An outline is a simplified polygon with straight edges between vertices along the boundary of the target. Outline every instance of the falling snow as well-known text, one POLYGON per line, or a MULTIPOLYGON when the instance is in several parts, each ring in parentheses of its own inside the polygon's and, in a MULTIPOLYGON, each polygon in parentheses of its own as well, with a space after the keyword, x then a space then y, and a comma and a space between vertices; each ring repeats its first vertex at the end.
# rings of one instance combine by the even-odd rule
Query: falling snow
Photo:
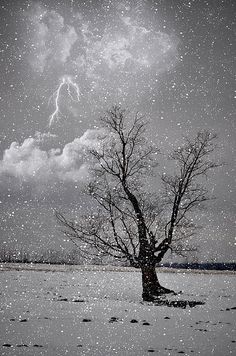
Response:
POLYGON ((233 1, 141 1, 86 1, 50 2, 45 0, 41 2, 31 1, 3 2, 0 9, 1 13, 0 33, 2 41, 1 49, 0 132, 0 148, 2 156, 0 161, 1 221, 1 245, 21 247, 25 245, 32 249, 57 247, 65 244, 59 235, 53 216, 53 208, 65 210, 83 209, 86 205, 81 194, 81 185, 76 175, 83 161, 64 161, 62 179, 58 180, 58 163, 67 149, 88 130, 98 128, 98 119, 111 104, 119 103, 133 111, 141 111, 149 121, 149 136, 166 154, 173 147, 179 146, 184 135, 193 135, 198 129, 209 129, 219 134, 219 150, 216 158, 227 163, 209 182, 213 195, 217 197, 209 210, 201 213, 198 218, 205 228, 200 234, 201 247, 200 260, 232 260, 234 255, 232 249, 235 237, 235 133, 233 75, 234 34, 233 30, 235 5, 233 1), (39 140, 35 139, 35 132, 45 134, 50 130, 50 136, 39 140), (74 182, 65 179, 67 166, 69 175, 76 171, 74 182), (51 165, 47 166, 49 157, 53 157, 51 165), (10 156, 14 147, 16 156, 10 156), (54 167, 57 172, 53 181, 54 167), (206 243, 204 236, 210 237, 206 243))
MULTIPOLYGON (((161 152, 156 176, 146 181, 148 190, 161 192, 159 175, 168 173, 170 166, 167 157, 173 148, 180 147, 185 136, 193 137, 199 130, 209 130, 218 134, 218 148, 212 159, 225 163, 205 183, 212 200, 205 210, 198 211, 192 219, 203 227, 197 234, 198 254, 187 258, 200 262, 231 262, 235 259, 236 198, 236 162, 234 61, 235 53, 235 1, 231 0, 110 0, 68 1, 50 0, 14 1, 2 0, 0 7, 0 76, 0 259, 43 262, 43 265, 1 264, 0 355, 128 355, 142 356, 151 353, 162 355, 235 355, 235 293, 233 289, 235 277, 234 273, 160 273, 160 280, 167 286, 183 293, 171 298, 199 301, 195 308, 172 308, 141 302, 141 281, 139 273, 129 269, 104 267, 50 266, 44 262, 98 263, 96 259, 83 259, 61 232, 54 215, 55 210, 76 216, 87 212, 90 207, 83 193, 84 186, 89 180, 91 163, 86 152, 97 147, 105 135, 105 128, 100 128, 99 118, 114 104, 121 105, 132 113, 141 112, 148 124, 146 138, 159 147, 161 152)), ((168 255, 167 260, 172 262, 172 256, 168 255)))

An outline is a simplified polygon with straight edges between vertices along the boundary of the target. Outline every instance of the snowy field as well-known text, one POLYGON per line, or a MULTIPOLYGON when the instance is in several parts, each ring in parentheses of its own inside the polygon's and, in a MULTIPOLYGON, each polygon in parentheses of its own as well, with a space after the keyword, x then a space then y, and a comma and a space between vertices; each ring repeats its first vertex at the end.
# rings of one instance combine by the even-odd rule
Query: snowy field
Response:
POLYGON ((0 355, 46 355, 55 356, 66 355, 111 356, 115 355, 124 356, 128 355, 141 356, 152 354, 163 355, 217 355, 221 356, 236 355, 235 317, 236 311, 235 289, 236 275, 224 273, 159 273, 160 280, 164 286, 183 292, 178 298, 189 300, 202 301, 206 304, 193 307, 179 308, 163 306, 157 306, 147 303, 143 304, 141 298, 141 276, 139 272, 117 270, 117 271, 93 269, 88 269, 58 266, 38 266, 0 265, 1 294, 0 347, 0 355))

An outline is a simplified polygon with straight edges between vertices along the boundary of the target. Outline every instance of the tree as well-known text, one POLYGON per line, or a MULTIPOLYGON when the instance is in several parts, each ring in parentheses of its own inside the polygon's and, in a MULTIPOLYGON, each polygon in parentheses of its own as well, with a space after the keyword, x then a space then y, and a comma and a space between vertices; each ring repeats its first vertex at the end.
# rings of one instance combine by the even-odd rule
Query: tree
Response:
POLYGON ((102 255, 109 255, 114 258, 128 261, 131 266, 140 268, 142 273, 143 297, 144 301, 151 301, 162 294, 174 292, 160 285, 155 269, 169 249, 177 251, 182 250, 181 241, 192 234, 195 228, 189 214, 195 208, 208 200, 207 190, 200 178, 207 176, 208 171, 218 166, 208 158, 214 149, 216 136, 206 132, 199 132, 194 140, 185 139, 183 146, 173 151, 170 157, 176 164, 176 173, 172 175, 162 175, 163 193, 161 198, 147 188, 149 178, 156 169, 159 150, 145 138, 146 125, 141 115, 136 114, 132 122, 127 119, 127 112, 118 106, 113 106, 100 121, 104 129, 102 138, 100 134, 98 145, 88 152, 93 159, 92 178, 88 184, 86 192, 95 204, 91 213, 79 217, 78 221, 68 218, 60 212, 56 212, 56 216, 63 229, 64 234, 74 242, 82 252, 87 251, 102 255))

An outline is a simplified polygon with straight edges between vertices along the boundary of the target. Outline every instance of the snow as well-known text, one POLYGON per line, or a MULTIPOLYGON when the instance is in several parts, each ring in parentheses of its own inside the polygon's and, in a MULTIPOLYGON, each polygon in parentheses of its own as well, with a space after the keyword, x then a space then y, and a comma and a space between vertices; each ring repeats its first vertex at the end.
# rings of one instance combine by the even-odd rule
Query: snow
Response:
POLYGON ((131 269, 118 268, 114 270, 107 268, 103 271, 101 267, 89 268, 65 266, 6 265, 0 265, 1 296, 0 323, 0 355, 48 355, 53 356, 68 355, 111 356, 115 355, 124 356, 128 355, 142 356, 151 354, 168 355, 184 354, 189 355, 236 355, 235 314, 235 283, 236 275, 227 273, 216 274, 176 273, 162 272, 158 274, 162 284, 177 291, 183 290, 179 298, 187 300, 205 301, 205 305, 199 305, 193 308, 188 307, 184 309, 164 306, 156 306, 150 303, 142 303, 141 296, 141 277, 140 272, 135 272, 131 269))

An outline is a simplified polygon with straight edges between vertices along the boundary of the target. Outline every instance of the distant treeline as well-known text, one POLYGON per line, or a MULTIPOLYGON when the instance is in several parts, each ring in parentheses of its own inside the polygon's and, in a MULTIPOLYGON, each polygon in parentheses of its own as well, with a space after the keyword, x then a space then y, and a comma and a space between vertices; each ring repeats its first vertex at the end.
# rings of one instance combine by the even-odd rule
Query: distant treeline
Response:
POLYGON ((220 262, 208 262, 204 263, 164 263, 160 265, 160 267, 164 267, 180 269, 189 269, 208 270, 226 270, 235 271, 236 269, 236 263, 232 262, 226 262, 228 263, 220 262))
POLYGON ((27 251, 23 249, 18 249, 20 250, 2 248, 0 251, 0 262, 17 263, 36 263, 55 264, 59 264, 78 265, 83 263, 83 261, 76 250, 69 251, 59 250, 61 251, 56 250, 34 251, 27 251))
MULTIPOLYGON (((128 263, 121 263, 117 261, 108 260, 100 257, 93 256, 86 259, 81 257, 77 249, 69 250, 71 251, 63 250, 55 250, 33 251, 27 251, 22 248, 20 249, 13 249, 2 247, 4 248, 0 248, 0 263, 33 263, 52 264, 79 265, 87 264, 96 265, 107 265, 107 264, 116 266, 120 265, 124 266, 129 267, 128 263)), ((232 262, 226 262, 228 263, 221 262, 189 263, 170 263, 166 262, 159 265, 159 267, 165 267, 179 269, 187 269, 210 270, 223 270, 236 271, 236 263, 232 262)))

